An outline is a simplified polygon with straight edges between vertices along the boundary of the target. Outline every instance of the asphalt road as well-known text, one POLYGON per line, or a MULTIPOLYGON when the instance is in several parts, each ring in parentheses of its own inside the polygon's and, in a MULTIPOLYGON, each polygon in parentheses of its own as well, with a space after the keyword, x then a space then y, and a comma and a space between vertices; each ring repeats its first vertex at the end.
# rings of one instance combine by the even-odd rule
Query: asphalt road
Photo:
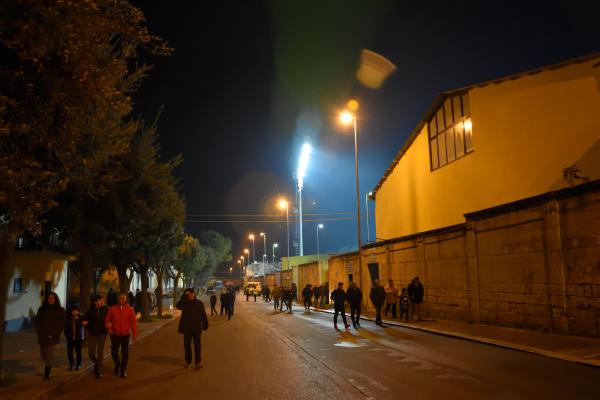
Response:
MULTIPOLYGON (((200 370, 184 369, 182 338, 176 331, 177 322, 170 323, 156 333, 132 345, 128 379, 120 379, 109 374, 99 381, 90 376, 50 394, 50 398, 63 399, 179 399, 191 396, 195 398, 296 399, 400 399, 596 399, 600 398, 600 369, 575 364, 534 355, 401 328, 381 328, 363 320, 361 329, 338 332, 333 330, 332 315, 315 312, 306 315, 299 306, 293 314, 274 313, 271 305, 260 300, 247 302, 244 297, 238 296, 234 318, 230 322, 223 317, 210 317, 210 329, 202 335, 204 367, 200 370)), ((107 362, 106 371, 112 372, 112 362, 107 362)))

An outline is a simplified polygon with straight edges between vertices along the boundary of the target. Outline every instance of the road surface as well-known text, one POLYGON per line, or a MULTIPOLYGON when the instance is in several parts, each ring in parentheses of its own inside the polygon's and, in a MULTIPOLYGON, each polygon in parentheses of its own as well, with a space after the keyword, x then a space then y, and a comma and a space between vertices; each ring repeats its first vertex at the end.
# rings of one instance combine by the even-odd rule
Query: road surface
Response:
POLYGON ((105 363, 106 376, 99 381, 90 376, 50 394, 51 399, 169 399, 196 398, 293 399, 498 399, 600 399, 600 369, 534 355, 402 328, 381 328, 363 320, 360 330, 334 331, 331 314, 314 312, 306 315, 301 307, 296 307, 294 314, 273 313, 272 303, 266 304, 261 300, 247 302, 241 294, 237 299, 234 318, 228 322, 225 317, 210 317, 210 329, 202 335, 203 365, 202 370, 184 369, 182 338, 177 332, 177 322, 170 323, 156 333, 131 346, 127 379, 112 376, 112 362, 105 363))

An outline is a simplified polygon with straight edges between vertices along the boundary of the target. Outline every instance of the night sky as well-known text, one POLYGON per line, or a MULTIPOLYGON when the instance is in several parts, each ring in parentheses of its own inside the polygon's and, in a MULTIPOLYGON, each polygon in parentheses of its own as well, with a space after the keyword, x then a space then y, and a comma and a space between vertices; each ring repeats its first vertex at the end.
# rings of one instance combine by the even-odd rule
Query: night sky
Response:
MULTIPOLYGON (((598 10, 588 1, 455 2, 339 1, 244 1, 234 2, 148 1, 133 1, 144 11, 151 31, 167 40, 176 51, 168 58, 150 59, 155 67, 136 96, 136 109, 150 121, 163 104, 165 108, 158 125, 164 159, 181 154, 185 160, 175 173, 180 177, 188 208, 187 230, 193 234, 212 228, 232 238, 236 258, 248 244, 247 233, 267 232, 269 250, 272 240, 285 244, 285 217, 274 205, 279 194, 293 199, 295 173, 301 144, 308 139, 314 148, 304 185, 304 254, 316 253, 315 227, 318 222, 326 224, 320 235, 321 252, 347 251, 356 246, 355 225, 354 147, 352 133, 336 124, 336 113, 350 97, 359 100, 359 133, 361 194, 373 188, 438 92, 600 51, 600 25, 597 21, 598 10), (361 48, 373 49, 393 62, 399 68, 378 91, 362 87, 354 78, 361 48)), ((262 240, 257 240, 257 255, 262 257, 262 240)), ((277 255, 286 255, 282 247, 277 255)))

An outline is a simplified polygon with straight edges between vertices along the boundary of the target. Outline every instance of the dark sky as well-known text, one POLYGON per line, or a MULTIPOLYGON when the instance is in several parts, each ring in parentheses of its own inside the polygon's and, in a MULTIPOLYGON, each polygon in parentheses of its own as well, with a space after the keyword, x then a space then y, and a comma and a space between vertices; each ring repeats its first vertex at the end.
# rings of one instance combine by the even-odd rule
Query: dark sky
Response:
MULTIPOLYGON (((274 199, 281 194, 293 199, 294 177, 301 143, 308 138, 315 149, 308 168, 303 194, 305 211, 304 238, 305 253, 316 253, 315 224, 322 220, 325 226, 320 235, 321 250, 331 252, 350 249, 356 245, 354 214, 355 204, 353 137, 335 123, 336 112, 351 96, 360 102, 359 126, 361 194, 373 188, 438 92, 599 51, 600 29, 591 1, 416 2, 382 1, 245 1, 233 2, 149 1, 133 1, 145 12, 150 30, 166 39, 175 50, 171 57, 151 60, 155 66, 136 97, 138 111, 151 120, 162 104, 166 107, 158 125, 164 159, 181 153, 185 161, 176 173, 181 177, 189 214, 187 229, 193 234, 212 228, 232 238, 236 257, 248 245, 247 232, 267 232, 269 249, 272 240, 285 244, 285 225, 280 218, 241 216, 249 214, 282 214, 274 206, 274 199), (372 90, 359 86, 354 76, 361 48, 371 49, 390 59, 398 68, 381 89, 372 90), (191 222, 235 220, 231 223, 191 222)), ((262 241, 257 242, 257 255, 262 256, 262 241)))

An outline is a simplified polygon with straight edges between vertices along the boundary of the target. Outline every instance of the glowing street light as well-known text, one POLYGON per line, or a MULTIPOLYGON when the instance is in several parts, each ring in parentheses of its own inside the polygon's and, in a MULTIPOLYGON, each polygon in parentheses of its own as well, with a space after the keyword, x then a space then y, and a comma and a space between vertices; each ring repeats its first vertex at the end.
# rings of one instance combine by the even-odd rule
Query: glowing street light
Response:
POLYGON ((266 239, 267 237, 266 233, 262 232, 260 234, 263 238, 264 249, 262 261, 264 265, 265 264, 267 263, 266 243, 266 239))
POLYGON ((299 255, 303 257, 303 223, 302 202, 302 198, 303 180, 305 176, 311 151, 312 149, 310 143, 306 143, 302 146, 297 172, 297 178, 298 198, 299 202, 298 206, 299 214, 299 255))
MULTIPOLYGON (((354 131, 355 162, 356 195, 357 218, 357 233, 358 255, 358 269, 359 283, 362 272, 362 260, 361 237, 360 214, 360 200, 359 177, 358 149, 357 123, 355 114, 354 114, 349 111, 343 111, 339 117, 340 123, 347 126, 352 124, 354 131)), ((353 104, 356 103, 354 109, 358 109, 358 105, 355 101, 353 104)))
MULTIPOLYGON (((238 260, 237 261, 237 262, 240 266, 240 278, 243 278, 242 272, 243 266, 242 261, 238 260)), ((243 255, 242 258, 243 260, 243 255)))
POLYGON ((373 194, 373 192, 371 191, 366 193, 365 194, 365 199, 366 215, 366 219, 367 239, 367 243, 370 243, 370 237, 369 218, 369 210, 368 201, 371 197, 373 194))
POLYGON ((275 248, 278 248, 278 243, 273 243, 272 248, 272 257, 273 269, 275 265, 275 248))
POLYGON ((245 253, 247 258, 246 259, 246 266, 250 265, 249 264, 250 255, 249 257, 249 251, 248 249, 244 249, 244 253, 245 253))
POLYGON ((253 251, 253 264, 257 263, 256 262, 255 257, 255 238, 254 234, 250 233, 248 237, 251 241, 252 239, 253 251))
POLYGON ((320 223, 319 223, 316 228, 317 249, 318 257, 318 263, 320 266, 320 255, 319 238, 319 230, 324 228, 324 225, 320 223))
POLYGON ((288 201, 284 199, 280 199, 278 203, 279 208, 281 209, 285 209, 286 211, 286 215, 287 237, 287 270, 289 270, 289 252, 290 246, 289 225, 289 205, 288 201))

